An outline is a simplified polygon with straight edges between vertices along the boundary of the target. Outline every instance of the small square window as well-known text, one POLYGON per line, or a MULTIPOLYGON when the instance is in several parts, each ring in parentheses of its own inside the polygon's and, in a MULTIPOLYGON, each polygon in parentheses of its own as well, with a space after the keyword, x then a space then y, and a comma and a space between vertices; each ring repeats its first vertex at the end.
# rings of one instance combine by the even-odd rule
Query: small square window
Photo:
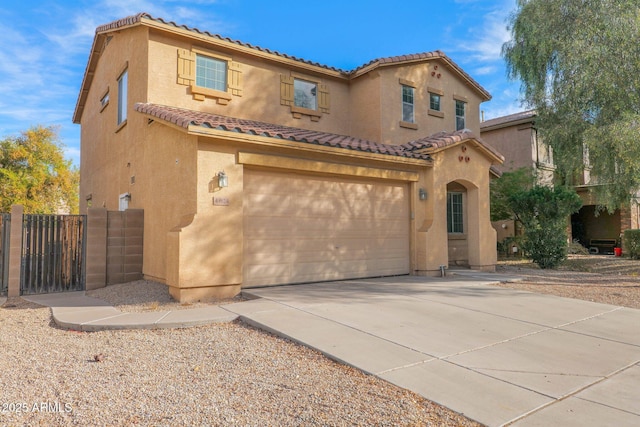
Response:
POLYGON ((430 94, 430 109, 436 111, 441 111, 441 96, 437 94, 431 93, 430 94))
POLYGON ((317 97, 318 91, 317 84, 313 82, 298 79, 294 79, 294 106, 308 109, 313 110, 317 110, 317 97))
POLYGON ((414 88, 409 86, 403 85, 402 88, 402 121, 410 123, 414 123, 414 88))
POLYGON ((196 85, 201 87, 225 92, 227 84, 227 61, 222 60, 197 54, 196 57, 196 85))
POLYGON ((465 121, 465 107, 466 103, 462 101, 456 100, 455 106, 456 118, 456 130, 460 130, 465 129, 466 126, 465 121))

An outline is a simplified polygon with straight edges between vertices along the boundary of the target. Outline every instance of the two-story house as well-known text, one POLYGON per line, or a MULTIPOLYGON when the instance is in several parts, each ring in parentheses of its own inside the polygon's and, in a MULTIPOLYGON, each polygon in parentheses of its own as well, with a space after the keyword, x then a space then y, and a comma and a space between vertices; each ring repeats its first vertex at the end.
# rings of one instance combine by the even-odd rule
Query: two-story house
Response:
MULTIPOLYGON (((532 110, 517 113, 480 122, 481 138, 500 151, 505 157, 504 164, 495 167, 503 172, 525 167, 530 169, 536 178, 536 182, 541 185, 553 185, 555 168, 552 149, 542 141, 535 126, 536 113, 532 110)), ((592 189, 596 183, 590 175, 588 152, 584 151, 584 168, 581 175, 577 178, 575 189, 582 199, 583 207, 576 213, 571 216, 568 239, 577 241, 592 253, 602 253, 613 254, 613 248, 624 229, 638 228, 640 213, 636 199, 632 199, 630 205, 614 212, 598 211, 598 201, 592 189)), ((493 224, 498 233, 498 242, 517 233, 515 221, 501 221, 493 224)))
POLYGON ((81 126, 81 212, 91 208, 144 209, 144 277, 166 283, 173 298, 183 301, 234 295, 244 287, 408 274, 435 275, 447 264, 459 264, 490 271, 496 263, 496 236, 489 219, 489 168, 504 158, 480 139, 479 105, 491 95, 441 51, 377 59, 348 72, 159 19, 143 13, 97 27, 73 120, 81 126))

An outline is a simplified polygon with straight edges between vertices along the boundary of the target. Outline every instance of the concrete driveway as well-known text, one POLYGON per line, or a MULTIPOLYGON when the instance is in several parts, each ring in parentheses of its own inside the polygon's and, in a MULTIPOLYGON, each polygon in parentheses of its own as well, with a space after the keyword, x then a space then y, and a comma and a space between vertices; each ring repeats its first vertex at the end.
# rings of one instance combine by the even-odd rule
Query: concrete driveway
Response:
POLYGON ((470 273, 472 275, 447 278, 397 277, 254 289, 247 292, 261 299, 224 306, 251 324, 312 347, 332 358, 382 378, 490 426, 512 425, 518 426, 639 426, 640 419, 640 310, 494 287, 495 276, 470 273))

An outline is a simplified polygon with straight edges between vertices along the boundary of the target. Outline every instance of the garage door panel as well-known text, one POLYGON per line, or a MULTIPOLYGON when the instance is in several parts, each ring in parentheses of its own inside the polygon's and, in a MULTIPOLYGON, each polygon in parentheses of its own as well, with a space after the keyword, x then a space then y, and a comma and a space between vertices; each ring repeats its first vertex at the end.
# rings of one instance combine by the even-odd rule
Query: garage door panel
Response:
POLYGON ((402 274, 409 274, 409 217, 408 184, 288 174, 251 170, 247 168, 245 172, 244 227, 245 257, 243 286, 295 283, 402 274))

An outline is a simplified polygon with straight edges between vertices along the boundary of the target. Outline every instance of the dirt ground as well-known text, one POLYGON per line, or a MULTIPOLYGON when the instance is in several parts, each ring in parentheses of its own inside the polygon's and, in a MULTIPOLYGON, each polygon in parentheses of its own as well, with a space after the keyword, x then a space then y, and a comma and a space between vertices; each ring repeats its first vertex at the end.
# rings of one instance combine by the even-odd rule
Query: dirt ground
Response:
POLYGON ((640 260, 631 260, 627 258, 607 255, 571 255, 558 269, 550 270, 544 270, 527 260, 520 260, 508 259, 499 261, 496 270, 500 274, 520 276, 524 279, 520 282, 508 282, 502 283, 498 286, 579 299, 633 308, 640 309, 640 260))

